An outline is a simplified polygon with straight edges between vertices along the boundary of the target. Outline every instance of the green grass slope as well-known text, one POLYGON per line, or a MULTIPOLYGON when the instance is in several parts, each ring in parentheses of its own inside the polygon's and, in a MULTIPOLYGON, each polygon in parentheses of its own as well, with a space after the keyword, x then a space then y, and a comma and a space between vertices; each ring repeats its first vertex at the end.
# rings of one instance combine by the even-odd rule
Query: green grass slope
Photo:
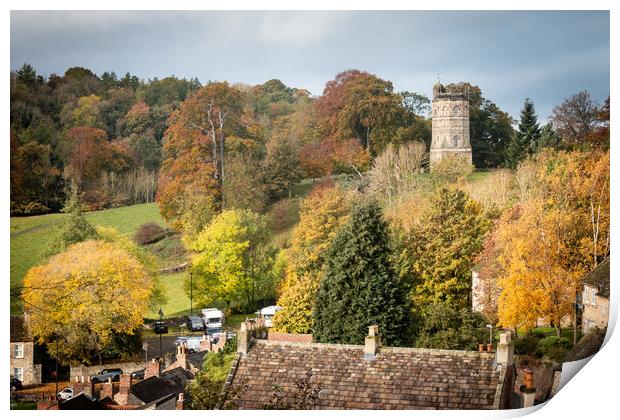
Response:
MULTIPOLYGON (((42 262, 42 254, 58 232, 60 223, 64 215, 60 214, 51 214, 28 217, 15 217, 10 219, 10 282, 11 288, 19 286, 28 269, 42 262)), ((156 203, 149 203, 85 213, 86 219, 95 226, 114 227, 124 234, 130 236, 134 234, 140 225, 151 221, 165 226, 156 203)), ((18 300, 11 297, 11 314, 18 314, 21 310, 18 300)))

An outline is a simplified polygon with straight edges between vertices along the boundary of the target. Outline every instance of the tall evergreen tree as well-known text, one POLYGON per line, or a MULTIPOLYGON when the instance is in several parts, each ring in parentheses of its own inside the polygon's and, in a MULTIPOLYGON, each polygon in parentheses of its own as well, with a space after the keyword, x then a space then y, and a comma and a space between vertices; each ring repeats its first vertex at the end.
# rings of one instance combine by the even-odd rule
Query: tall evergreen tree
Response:
POLYGON ((407 334, 410 310, 406 292, 398 282, 396 273, 390 262, 390 249, 387 224, 383 218, 378 203, 372 201, 358 205, 353 211, 350 219, 338 232, 327 253, 325 273, 319 290, 314 314, 315 320, 314 339, 319 342, 362 344, 369 325, 375 323, 379 325, 384 342, 390 345, 404 345, 412 343, 407 334))
POLYGON ((520 121, 518 127, 518 131, 514 134, 508 147, 507 166, 515 169, 519 162, 536 150, 541 134, 540 128, 537 118, 533 101, 529 98, 526 98, 521 113, 520 121))

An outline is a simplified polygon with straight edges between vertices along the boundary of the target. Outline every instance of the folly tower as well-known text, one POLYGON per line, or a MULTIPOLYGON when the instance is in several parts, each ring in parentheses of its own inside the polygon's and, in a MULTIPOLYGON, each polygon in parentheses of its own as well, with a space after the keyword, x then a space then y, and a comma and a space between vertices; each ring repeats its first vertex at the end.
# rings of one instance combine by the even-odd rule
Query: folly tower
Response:
POLYGON ((448 154, 453 154, 461 156, 470 164, 472 163, 472 151, 470 141, 469 106, 469 102, 466 94, 447 92, 444 86, 438 81, 433 88, 432 113, 432 141, 430 149, 430 157, 431 171, 434 164, 448 154))

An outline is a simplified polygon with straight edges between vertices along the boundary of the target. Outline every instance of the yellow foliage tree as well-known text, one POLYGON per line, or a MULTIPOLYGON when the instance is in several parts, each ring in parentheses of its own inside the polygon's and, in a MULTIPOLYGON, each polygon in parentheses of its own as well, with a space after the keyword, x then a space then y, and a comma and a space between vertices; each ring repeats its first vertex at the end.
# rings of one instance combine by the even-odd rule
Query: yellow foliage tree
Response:
POLYGON ((295 228, 292 235, 292 244, 287 256, 288 264, 278 303, 283 309, 275 314, 273 327, 275 331, 294 333, 308 333, 312 331, 313 323, 312 315, 317 291, 319 287, 325 255, 339 227, 346 222, 350 206, 343 192, 332 184, 315 189, 302 203, 300 210, 300 222, 295 228))
POLYGON ((504 273, 497 282, 503 290, 499 300, 499 323, 505 327, 533 328, 539 318, 555 325, 559 335, 562 320, 572 315, 575 299, 580 287, 580 279, 609 254, 609 152, 593 151, 578 151, 570 152, 545 150, 521 164, 517 172, 517 179, 537 180, 520 183, 521 193, 520 205, 512 210, 514 217, 509 217, 500 225, 498 237, 502 251, 499 258, 504 273), (520 176, 527 172, 527 177, 520 176))
POLYGON ((143 324, 143 316, 147 312, 153 288, 153 282, 148 272, 136 257, 116 245, 102 241, 86 241, 71 246, 64 252, 51 257, 47 263, 30 269, 24 279, 23 297, 31 331, 41 344, 46 343, 51 356, 67 361, 89 363, 95 355, 100 355, 113 341, 115 334, 131 335, 143 324))

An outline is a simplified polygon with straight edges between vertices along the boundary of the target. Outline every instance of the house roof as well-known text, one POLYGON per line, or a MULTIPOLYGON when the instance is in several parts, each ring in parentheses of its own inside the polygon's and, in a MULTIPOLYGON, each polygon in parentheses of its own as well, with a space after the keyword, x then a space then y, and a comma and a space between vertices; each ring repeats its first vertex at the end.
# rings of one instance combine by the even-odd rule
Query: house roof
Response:
POLYGON ((131 393, 141 401, 146 404, 150 403, 168 395, 181 393, 183 389, 182 385, 177 384, 170 380, 156 376, 152 376, 136 383, 131 388, 131 393))
POLYGON ((586 275, 583 279, 583 283, 591 285, 598 287, 597 295, 605 298, 609 298, 610 278, 610 261, 609 256, 606 260, 601 263, 592 271, 586 275))
POLYGON ((24 315, 20 316, 10 316, 10 342, 32 342, 33 338, 28 330, 26 321, 24 315))
POLYGON ((333 409, 338 408, 355 409, 494 409, 494 399, 503 382, 503 376, 500 369, 496 369, 493 353, 463 351, 384 347, 380 349, 374 360, 365 360, 363 346, 353 345, 291 343, 257 340, 249 352, 241 358, 232 385, 245 387, 237 401, 239 408, 248 409, 260 409, 274 397, 273 385, 279 385, 287 398, 292 398, 297 388, 295 381, 303 379, 308 371, 312 372, 311 383, 322 387, 316 408, 333 409))
POLYGON ((60 408, 63 410, 100 410, 106 408, 103 403, 95 398, 89 396, 83 393, 81 393, 76 396, 65 401, 60 403, 60 408))

